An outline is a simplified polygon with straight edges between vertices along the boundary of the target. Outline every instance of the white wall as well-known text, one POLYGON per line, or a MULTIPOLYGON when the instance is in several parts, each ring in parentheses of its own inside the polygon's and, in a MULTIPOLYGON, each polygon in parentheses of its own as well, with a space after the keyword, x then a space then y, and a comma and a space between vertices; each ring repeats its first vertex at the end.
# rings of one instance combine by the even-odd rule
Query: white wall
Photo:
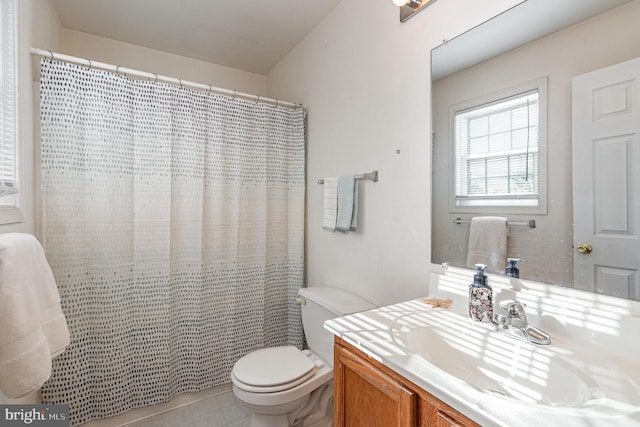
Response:
POLYGON ((465 266, 469 227, 454 225, 452 220, 459 215, 448 211, 448 157, 447 144, 451 139, 448 113, 451 106, 544 76, 548 76, 548 149, 548 215, 539 216, 523 215, 508 215, 514 221, 526 221, 532 218, 537 221, 537 228, 531 231, 526 227, 511 227, 508 256, 525 258, 526 262, 520 265, 521 277, 546 283, 573 285, 572 213, 572 133, 571 86, 573 77, 640 56, 640 26, 636 24, 640 13, 640 1, 636 1, 555 33, 438 81, 433 84, 435 145, 434 156, 434 172, 441 182, 434 186, 434 226, 433 230, 434 246, 440 249, 434 252, 434 258, 458 266, 465 266))
POLYGON ((343 0, 321 24, 268 74, 269 97, 302 101, 308 109, 307 184, 306 283, 310 286, 328 284, 351 290, 377 304, 385 304, 427 294, 430 266, 430 51, 445 39, 450 39, 515 4, 520 0, 498 0, 490 2, 471 0, 455 0, 437 1, 405 23, 399 23, 398 10, 390 0, 343 0), (359 231, 347 234, 325 232, 321 229, 323 188, 316 180, 327 176, 367 172, 378 169, 381 180, 360 182, 359 231))
POLYGON ((123 42, 65 28, 62 32, 62 53, 106 63, 158 74, 195 82, 257 95, 266 96, 267 91, 266 76, 247 72, 194 59, 123 42))

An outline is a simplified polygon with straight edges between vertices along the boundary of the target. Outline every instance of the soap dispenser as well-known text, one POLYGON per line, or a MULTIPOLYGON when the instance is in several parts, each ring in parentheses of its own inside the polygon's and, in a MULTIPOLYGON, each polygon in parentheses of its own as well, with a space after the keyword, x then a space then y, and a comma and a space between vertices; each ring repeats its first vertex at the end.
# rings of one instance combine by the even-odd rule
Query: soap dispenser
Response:
POLYGON ((493 293, 492 289, 487 283, 487 278, 485 274, 486 265, 482 264, 475 264, 475 268, 476 272, 473 281, 469 286, 469 316, 472 320, 477 321, 490 322, 493 318, 493 293))
POLYGON ((509 264, 507 268, 506 267, 505 275, 515 278, 519 278, 519 270, 517 266, 518 261, 519 262, 524 262, 524 260, 523 259, 515 258, 507 258, 508 264, 509 264))

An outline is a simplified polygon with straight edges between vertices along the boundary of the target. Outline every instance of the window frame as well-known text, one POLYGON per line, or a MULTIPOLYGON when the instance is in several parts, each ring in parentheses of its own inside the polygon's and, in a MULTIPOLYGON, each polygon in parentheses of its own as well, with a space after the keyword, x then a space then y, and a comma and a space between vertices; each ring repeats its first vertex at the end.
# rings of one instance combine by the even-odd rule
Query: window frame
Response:
POLYGON ((542 77, 524 83, 499 90, 454 105, 449 108, 449 187, 449 213, 498 214, 547 214, 547 77, 542 77), (476 108, 510 98, 532 91, 538 91, 538 191, 537 204, 532 204, 531 200, 536 196, 526 196, 519 199, 515 197, 496 197, 488 196, 470 197, 467 203, 462 204, 458 203, 456 192, 457 166, 455 133, 456 125, 456 113, 476 108), (509 200, 515 200, 514 204, 508 204, 509 200))
MULTIPOLYGON (((20 99, 20 89, 21 81, 20 76, 22 59, 20 54, 20 50, 22 38, 21 29, 21 1, 15 0, 6 0, 13 8, 13 44, 12 42, 13 56, 13 111, 14 115, 13 120, 14 130, 13 130, 15 165, 15 183, 18 191, 14 196, 14 203, 4 205, 0 204, 0 225, 20 223, 26 220, 21 208, 24 206, 24 192, 22 174, 21 129, 20 110, 21 106, 20 99)), ((0 54, 5 53, 0 50, 0 54)))

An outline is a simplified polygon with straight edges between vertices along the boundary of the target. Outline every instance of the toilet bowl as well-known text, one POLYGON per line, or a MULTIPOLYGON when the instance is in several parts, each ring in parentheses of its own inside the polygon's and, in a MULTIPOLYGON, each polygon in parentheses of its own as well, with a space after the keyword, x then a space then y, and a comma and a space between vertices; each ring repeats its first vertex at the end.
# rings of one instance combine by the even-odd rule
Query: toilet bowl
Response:
POLYGON ((254 351, 238 360, 234 366, 231 375, 233 393, 241 403, 248 407, 253 413, 251 423, 251 427, 331 427, 333 423, 333 336, 323 328, 324 321, 343 315, 375 308, 372 304, 343 290, 329 287, 313 287, 300 289, 299 293, 301 297, 303 325, 309 349, 302 351, 292 346, 273 347, 254 351))
POLYGON ((316 398, 314 402, 318 408, 310 408, 308 404, 311 399, 311 394, 317 390, 320 395, 324 388, 332 387, 333 369, 316 355, 307 350, 301 351, 294 347, 288 346, 258 350, 240 359, 234 367, 231 377, 234 394, 242 403, 253 411, 252 427, 300 425, 299 421, 313 410, 328 406, 329 402, 323 404, 316 398))

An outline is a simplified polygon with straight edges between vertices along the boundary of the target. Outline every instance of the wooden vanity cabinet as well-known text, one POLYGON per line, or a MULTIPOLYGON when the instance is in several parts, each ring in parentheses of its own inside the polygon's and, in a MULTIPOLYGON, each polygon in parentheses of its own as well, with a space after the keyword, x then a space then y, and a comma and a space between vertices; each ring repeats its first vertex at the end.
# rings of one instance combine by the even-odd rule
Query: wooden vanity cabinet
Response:
POLYGON ((439 400, 408 380, 338 337, 335 337, 334 356, 334 427, 480 427, 478 424, 439 400))

